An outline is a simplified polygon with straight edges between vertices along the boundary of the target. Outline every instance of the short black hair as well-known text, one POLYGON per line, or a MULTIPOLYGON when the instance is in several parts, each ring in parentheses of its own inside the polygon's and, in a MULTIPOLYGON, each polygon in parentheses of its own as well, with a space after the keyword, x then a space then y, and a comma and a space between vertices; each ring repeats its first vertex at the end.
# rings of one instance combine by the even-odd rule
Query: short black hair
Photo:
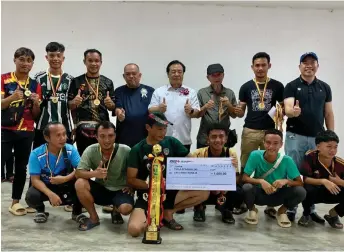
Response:
POLYGON ((252 59, 252 64, 254 64, 254 61, 259 58, 266 58, 269 64, 270 62, 270 55, 265 52, 259 52, 255 54, 252 59))
POLYGON ((44 127, 43 132, 43 136, 50 137, 50 127, 54 125, 61 125, 65 126, 60 122, 54 121, 55 122, 50 122, 44 127))
POLYGON ((216 124, 212 124, 209 128, 208 126, 207 133, 208 137, 210 133, 210 132, 214 130, 220 130, 224 131, 227 136, 228 134, 228 127, 225 127, 225 126, 218 123, 214 123, 216 124))
POLYGON ((276 129, 269 129, 265 131, 264 138, 265 140, 265 136, 270 134, 274 135, 278 135, 280 136, 282 141, 283 141, 283 134, 280 130, 276 129))
POLYGON ((337 134, 334 131, 330 130, 320 131, 316 136, 315 141, 316 144, 320 144, 322 142, 329 142, 333 141, 337 143, 338 145, 339 141, 339 138, 337 134))
POLYGON ((116 133, 116 128, 114 124, 112 122, 108 121, 103 121, 99 122, 96 126, 95 130, 97 135, 98 135, 98 131, 100 127, 103 127, 105 129, 109 129, 113 128, 115 133, 116 133))
POLYGON ((101 61, 102 59, 102 54, 99 50, 95 49, 87 49, 84 53, 84 59, 86 59, 87 54, 92 53, 97 53, 100 57, 101 61))
POLYGON ((22 47, 20 48, 19 48, 15 51, 14 56, 15 59, 20 58, 18 57, 24 56, 31 57, 33 61, 35 60, 35 56, 32 50, 28 48, 22 47))
POLYGON ((46 50, 47 54, 49 52, 60 52, 64 53, 65 52, 65 48, 63 44, 56 42, 51 42, 46 46, 46 50))
POLYGON ((175 64, 179 64, 181 65, 183 69, 183 73, 185 73, 186 69, 185 65, 181 62, 178 60, 174 60, 172 61, 167 65, 166 70, 167 74, 169 73, 170 69, 171 66, 175 64))

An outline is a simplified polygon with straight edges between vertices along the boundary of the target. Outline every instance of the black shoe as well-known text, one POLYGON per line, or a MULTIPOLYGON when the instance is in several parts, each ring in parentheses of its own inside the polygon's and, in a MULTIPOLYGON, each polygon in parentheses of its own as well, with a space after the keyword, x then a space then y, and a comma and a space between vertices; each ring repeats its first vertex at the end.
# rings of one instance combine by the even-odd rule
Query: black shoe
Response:
POLYGON ((185 209, 178 211, 175 213, 180 214, 184 214, 185 213, 185 209))
POLYGON ((299 219, 298 224, 298 225, 306 227, 308 227, 311 222, 312 221, 310 216, 306 216, 304 215, 299 219))
POLYGON ((231 211, 227 209, 223 211, 222 214, 222 220, 224 223, 231 224, 235 224, 235 220, 233 216, 231 211))
POLYGON ((288 217, 288 219, 292 222, 294 222, 295 221, 296 213, 286 211, 288 212, 286 213, 288 217))
POLYGON ((194 221, 201 222, 205 222, 206 219, 205 214, 205 210, 202 208, 201 210, 198 206, 197 208, 194 208, 194 215, 193 217, 194 221))
POLYGON ((321 217, 315 212, 310 214, 312 220, 317 223, 321 224, 325 224, 325 220, 321 217))

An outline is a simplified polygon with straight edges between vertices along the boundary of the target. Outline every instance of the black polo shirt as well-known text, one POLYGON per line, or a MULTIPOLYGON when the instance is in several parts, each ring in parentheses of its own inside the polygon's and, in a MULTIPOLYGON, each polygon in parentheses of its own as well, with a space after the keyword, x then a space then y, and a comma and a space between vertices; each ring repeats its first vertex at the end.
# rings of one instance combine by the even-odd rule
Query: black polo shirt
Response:
POLYGON ((284 99, 292 97, 299 101, 299 105, 301 109, 301 113, 298 117, 288 118, 287 121, 287 131, 301 135, 311 137, 315 137, 318 132, 324 130, 325 108, 325 103, 332 101, 332 94, 330 86, 326 83, 316 78, 310 85, 300 77, 287 84, 284 90, 284 99))

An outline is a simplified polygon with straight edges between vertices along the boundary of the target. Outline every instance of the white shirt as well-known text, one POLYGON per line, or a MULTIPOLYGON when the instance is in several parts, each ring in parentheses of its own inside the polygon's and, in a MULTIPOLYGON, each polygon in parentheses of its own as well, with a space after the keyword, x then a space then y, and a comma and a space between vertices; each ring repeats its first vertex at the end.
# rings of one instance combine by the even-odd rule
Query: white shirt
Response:
POLYGON ((184 145, 192 145, 191 134, 191 118, 185 113, 184 109, 187 99, 189 100, 189 103, 194 110, 200 110, 199 102, 198 100, 196 91, 184 85, 179 88, 175 89, 169 84, 158 88, 153 93, 149 107, 158 106, 163 102, 164 97, 166 102, 167 108, 165 114, 166 118, 174 125, 168 125, 167 132, 166 136, 171 136, 176 138, 184 145), (181 92, 189 91, 190 92, 186 95, 181 92))

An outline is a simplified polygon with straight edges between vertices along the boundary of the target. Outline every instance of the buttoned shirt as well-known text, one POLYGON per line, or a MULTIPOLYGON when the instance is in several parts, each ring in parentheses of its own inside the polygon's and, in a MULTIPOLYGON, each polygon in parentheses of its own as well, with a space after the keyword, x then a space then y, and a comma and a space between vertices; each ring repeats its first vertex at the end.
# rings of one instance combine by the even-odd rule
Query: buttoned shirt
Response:
POLYGON ((161 87, 155 90, 152 97, 149 107, 158 106, 162 103, 164 98, 166 102, 167 108, 165 114, 166 118, 174 125, 169 125, 167 129, 167 136, 172 136, 176 138, 184 145, 188 145, 192 144, 191 135, 191 118, 184 112, 184 107, 188 99, 189 103, 194 110, 199 110, 200 108, 198 99, 197 94, 195 90, 183 85, 179 88, 174 88, 169 84, 161 87))

